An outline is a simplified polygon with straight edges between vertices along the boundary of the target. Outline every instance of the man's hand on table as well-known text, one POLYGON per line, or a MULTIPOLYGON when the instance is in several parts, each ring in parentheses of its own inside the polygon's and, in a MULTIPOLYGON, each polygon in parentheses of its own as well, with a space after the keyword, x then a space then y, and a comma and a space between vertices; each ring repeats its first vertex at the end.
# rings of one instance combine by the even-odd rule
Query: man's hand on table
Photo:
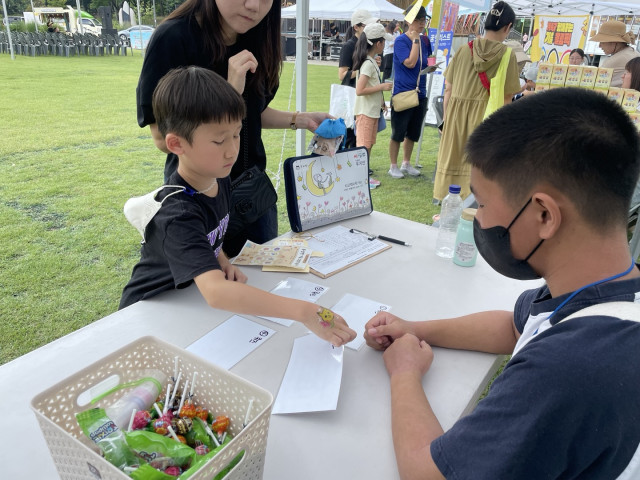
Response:
POLYGON ((365 326, 364 336, 367 344, 371 347, 377 350, 383 350, 387 348, 397 339, 408 333, 414 334, 411 328, 411 323, 387 312, 380 312, 369 320, 365 326))
POLYGON ((414 334, 406 334, 394 341, 384 352, 383 357, 389 376, 392 377, 396 375, 410 375, 415 376, 418 381, 426 374, 432 363, 434 355, 431 346, 423 340, 419 340, 414 334))

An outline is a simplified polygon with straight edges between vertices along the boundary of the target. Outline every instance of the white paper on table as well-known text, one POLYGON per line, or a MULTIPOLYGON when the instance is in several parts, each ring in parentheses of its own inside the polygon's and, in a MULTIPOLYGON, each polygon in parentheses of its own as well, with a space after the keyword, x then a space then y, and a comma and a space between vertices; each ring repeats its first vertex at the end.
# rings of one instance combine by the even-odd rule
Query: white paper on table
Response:
POLYGON ((185 349, 220 367, 228 370, 275 334, 274 330, 240 316, 234 315, 214 329, 190 345, 185 349))
POLYGON ((295 339, 289 363, 272 410, 272 414, 296 413, 318 411, 336 410, 340 389, 342 376, 344 347, 334 347, 329 343, 312 334, 295 339))
POLYGON ((339 225, 315 234, 307 240, 310 248, 314 251, 320 251, 324 252, 324 257, 312 257, 309 261, 309 266, 316 271, 324 275, 329 275, 348 266, 358 262, 369 256, 389 248, 389 245, 376 239, 369 240, 367 236, 357 233, 351 233, 349 228, 339 225))
MULTIPOLYGON (((311 282, 290 277, 281 282, 270 292, 287 298, 309 301, 315 303, 319 297, 328 291, 329 287, 324 286, 311 282)), ((262 316, 260 317, 289 327, 294 321, 294 320, 262 316)))
POLYGON ((377 313, 381 311, 388 311, 392 308, 390 306, 351 294, 345 294, 340 301, 332 307, 332 311, 342 316, 351 328, 356 331, 357 337, 345 346, 357 350, 365 343, 364 334, 365 324, 377 313))

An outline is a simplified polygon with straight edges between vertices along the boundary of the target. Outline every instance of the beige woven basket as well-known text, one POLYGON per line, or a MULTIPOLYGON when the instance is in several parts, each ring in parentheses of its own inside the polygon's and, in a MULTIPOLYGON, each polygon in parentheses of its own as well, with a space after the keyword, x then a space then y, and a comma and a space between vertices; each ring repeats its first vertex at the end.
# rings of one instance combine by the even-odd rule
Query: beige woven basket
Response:
MULTIPOLYGON (((122 382, 135 381, 140 370, 153 368, 163 371, 168 376, 173 373, 175 357, 179 357, 179 368, 183 373, 183 378, 190 379, 195 371, 197 376, 194 402, 221 414, 227 415, 231 420, 229 431, 234 437, 220 452, 189 478, 195 480, 210 480, 223 469, 241 452, 245 452, 240 462, 224 479, 260 480, 263 475, 268 430, 273 398, 269 392, 182 349, 153 337, 143 337, 46 390, 34 398, 31 403, 61 479, 93 479, 120 480, 131 478, 102 458, 97 447, 86 438, 77 423, 75 414, 88 408, 109 406, 128 390, 121 390, 91 406, 79 406, 77 401, 80 394, 113 375, 119 375, 122 382), (251 399, 253 402, 247 426, 242 428, 251 399)), ((166 384, 161 395, 163 399, 166 391, 166 384)))

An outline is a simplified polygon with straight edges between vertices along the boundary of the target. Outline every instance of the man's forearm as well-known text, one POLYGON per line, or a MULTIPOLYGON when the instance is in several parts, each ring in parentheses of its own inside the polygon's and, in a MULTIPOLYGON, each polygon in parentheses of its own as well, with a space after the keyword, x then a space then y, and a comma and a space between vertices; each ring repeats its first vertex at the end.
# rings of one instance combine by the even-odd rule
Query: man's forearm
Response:
POLYGON ((430 447, 431 442, 443 434, 443 430, 432 410, 422 386, 420 374, 416 373, 402 373, 391 377, 392 432, 398 469, 402 480, 425 479, 440 479, 444 478, 431 458, 430 447))

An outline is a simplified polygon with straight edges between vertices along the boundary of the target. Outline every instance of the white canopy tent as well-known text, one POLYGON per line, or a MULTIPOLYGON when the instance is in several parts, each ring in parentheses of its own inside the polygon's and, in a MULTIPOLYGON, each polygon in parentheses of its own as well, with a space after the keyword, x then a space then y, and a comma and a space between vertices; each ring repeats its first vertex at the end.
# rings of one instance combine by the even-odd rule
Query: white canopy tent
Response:
MULTIPOLYGON (((402 20, 404 17, 402 9, 385 0, 308 0, 309 15, 308 19, 337 20, 350 20, 353 12, 358 9, 363 9, 367 10, 376 18, 383 20, 402 20)), ((297 5, 281 9, 281 15, 283 19, 291 19, 296 18, 297 5)), ((299 4, 306 0, 300 0, 297 3, 299 4)))
MULTIPOLYGON (((517 16, 552 15, 621 15, 625 14, 630 15, 640 15, 640 0, 595 0, 591 1, 587 0, 506 0, 514 10, 517 16)), ((467 8, 460 8, 459 14, 466 14, 480 11, 467 8)))

